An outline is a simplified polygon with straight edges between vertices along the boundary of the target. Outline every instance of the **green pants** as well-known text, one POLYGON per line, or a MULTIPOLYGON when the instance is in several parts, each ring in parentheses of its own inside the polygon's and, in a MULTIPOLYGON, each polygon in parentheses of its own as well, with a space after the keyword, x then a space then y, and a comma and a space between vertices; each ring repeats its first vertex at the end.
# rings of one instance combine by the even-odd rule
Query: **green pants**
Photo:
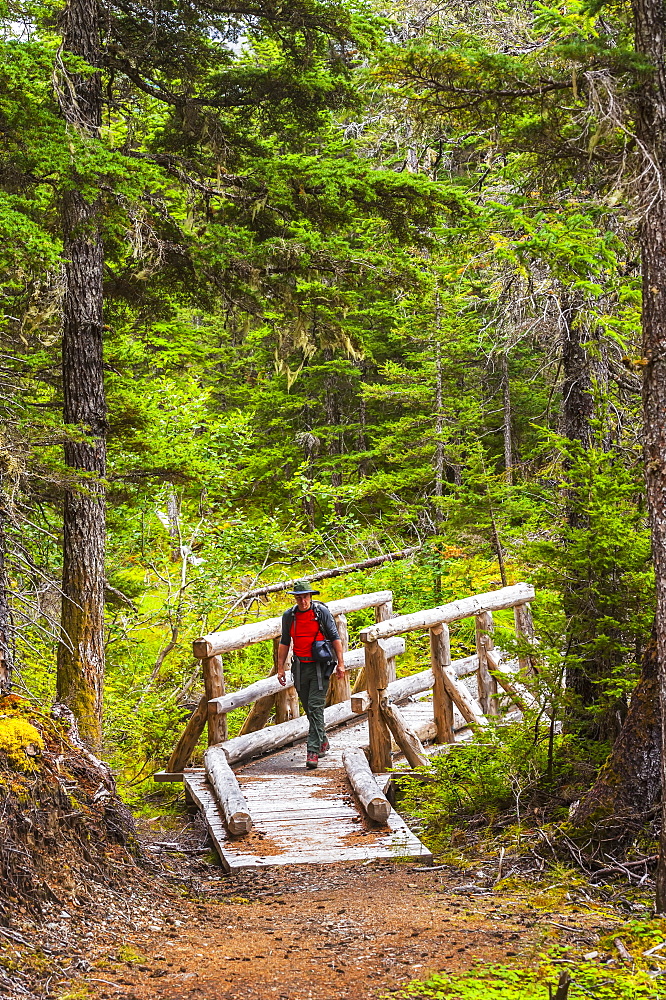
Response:
POLYGON ((307 750, 318 754, 325 737, 324 709, 328 683, 324 681, 320 691, 316 667, 314 663, 307 663, 301 662, 298 692, 306 714, 310 723, 307 750))

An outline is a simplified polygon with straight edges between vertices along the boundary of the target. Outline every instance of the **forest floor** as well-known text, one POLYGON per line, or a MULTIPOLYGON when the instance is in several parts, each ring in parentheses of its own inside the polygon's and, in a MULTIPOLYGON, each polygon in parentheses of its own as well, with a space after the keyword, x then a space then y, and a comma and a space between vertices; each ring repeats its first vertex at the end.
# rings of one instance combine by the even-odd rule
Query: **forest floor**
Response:
POLYGON ((38 931, 22 924, 21 941, 4 939, 5 969, 15 968, 15 991, 0 979, 0 998, 159 1000, 254 1000, 259 997, 280 1000, 371 1000, 399 994, 408 982, 441 971, 458 974, 479 966, 499 963, 524 969, 536 967, 547 950, 570 964, 584 959, 617 967, 619 959, 612 941, 631 923, 627 944, 640 921, 650 917, 646 904, 613 892, 614 903, 559 874, 541 878, 519 869, 501 886, 495 886, 497 860, 484 868, 424 867, 413 860, 282 868, 226 876, 205 847, 201 824, 183 818, 139 822, 145 854, 158 860, 147 868, 140 866, 88 896, 88 905, 68 912, 53 903, 51 917, 38 931))

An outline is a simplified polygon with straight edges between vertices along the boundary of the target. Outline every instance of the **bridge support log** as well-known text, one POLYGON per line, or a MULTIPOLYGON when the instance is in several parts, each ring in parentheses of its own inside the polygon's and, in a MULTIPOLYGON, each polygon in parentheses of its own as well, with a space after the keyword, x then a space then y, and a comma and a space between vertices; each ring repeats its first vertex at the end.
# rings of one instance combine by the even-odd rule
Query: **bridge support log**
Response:
MULTIPOLYGON (((331 677, 327 697, 327 705, 340 703, 348 700, 351 696, 351 685, 349 676, 346 671, 343 678, 338 678, 334 672, 331 677)), ((335 619, 344 653, 347 653, 349 646, 347 618, 345 614, 339 614, 335 619)))
MULTIPOLYGON (((390 620, 393 616, 393 604, 392 599, 375 606, 375 622, 379 623, 390 620)), ((365 665, 363 665, 357 677, 352 690, 352 694, 365 691, 367 686, 367 678, 365 665)), ((387 671, 389 683, 396 680, 396 663, 395 654, 389 654, 387 651, 387 671)))
MULTIPOLYGON (((514 606, 514 616, 516 635, 519 640, 526 644, 533 645, 535 640, 534 628, 531 609, 528 603, 514 606)), ((527 653, 520 653, 518 659, 520 669, 532 673, 536 673, 534 662, 534 658, 527 653)))
POLYGON ((502 670, 502 661, 496 650, 487 651, 487 659, 488 667, 493 677, 510 697, 516 706, 524 713, 527 711, 529 699, 534 704, 534 700, 526 690, 523 697, 519 692, 508 676, 502 670))
POLYGON ((402 714, 397 707, 389 703, 385 695, 380 704, 381 714, 396 742, 411 767, 422 767, 427 765, 428 761, 422 744, 416 733, 407 724, 402 714))
POLYGON ((479 664, 477 677, 478 683, 478 699, 484 714, 495 716, 499 714, 499 704, 496 696, 498 691, 497 681, 491 674, 486 653, 494 648, 493 630, 494 630, 492 614, 488 611, 484 611, 475 616, 476 645, 479 664))
POLYGON ((191 756, 206 725, 208 717, 208 697, 204 693, 188 722, 185 729, 172 753, 165 770, 169 773, 178 773, 183 771, 191 756))
MULTIPOLYGON (((283 688, 279 688, 275 698, 275 720, 276 724, 291 720, 299 717, 300 713, 298 695, 293 684, 283 688)), ((280 642, 280 637, 273 638, 273 653, 274 673, 277 673, 278 649, 280 642)), ((292 654, 290 650, 284 667, 289 668, 292 654)))
POLYGON ((216 745, 225 741, 228 735, 226 715, 217 714, 215 706, 210 705, 210 700, 225 695, 225 686, 222 656, 216 655, 203 660, 203 676, 206 696, 208 700, 208 746, 216 745))
POLYGON ((430 645, 430 659, 433 676, 433 711, 437 741, 441 743, 455 743, 454 728, 453 702, 445 684, 444 672, 451 667, 450 642, 449 629, 447 625, 443 624, 434 627, 429 630, 430 645))
POLYGON ((370 767, 376 773, 383 773, 392 767, 391 739, 389 730, 381 710, 381 703, 389 683, 387 658, 382 644, 378 641, 365 643, 365 671, 367 683, 367 692, 370 699, 368 710, 368 717, 370 760, 370 767))
POLYGON ((391 811, 390 803, 381 790, 371 770, 364 752, 359 747, 343 751, 343 763, 353 789, 357 796, 362 807, 370 819, 381 824, 386 824, 391 811))
POLYGON ((241 790, 235 774, 229 765, 225 752, 221 747, 211 747, 204 753, 204 760, 207 777, 213 789, 215 797, 223 813, 229 832, 234 835, 247 834, 252 828, 253 824, 249 808, 241 790))

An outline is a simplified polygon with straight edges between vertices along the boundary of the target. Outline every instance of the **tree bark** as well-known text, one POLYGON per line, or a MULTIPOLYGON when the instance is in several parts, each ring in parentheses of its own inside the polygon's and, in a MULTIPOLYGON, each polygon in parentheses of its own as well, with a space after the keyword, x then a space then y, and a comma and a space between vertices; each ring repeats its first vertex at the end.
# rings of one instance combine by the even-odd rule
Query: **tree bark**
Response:
POLYGON ((11 613, 10 596, 11 592, 6 563, 7 553, 7 540, 5 526, 7 518, 7 499, 4 493, 0 493, 0 697, 7 695, 11 692, 12 677, 14 660, 13 625, 11 613))
POLYGON ((583 345, 580 326, 575 322, 579 306, 575 301, 563 301, 561 306, 562 324, 562 363, 564 378, 562 389, 562 430, 565 437, 580 442, 585 449, 591 445, 591 423, 594 407, 589 358, 583 345))
POLYGON ((508 361, 507 353, 505 351, 501 357, 501 375, 503 402, 503 435, 505 470, 506 483, 512 486, 513 476, 512 428, 511 400, 509 380, 508 361))
MULTIPOLYGON (((653 69, 644 76, 638 95, 637 136, 652 156, 647 168, 654 189, 646 194, 651 199, 642 219, 639 237, 641 246, 643 294, 642 317, 642 353, 645 360, 643 390, 644 444, 647 496, 650 519, 657 602, 656 613, 656 637, 662 733, 661 769, 662 788, 666 788, 666 575, 666 204, 664 194, 666 179, 666 14, 663 0, 633 0, 636 51, 645 57, 653 69)), ((656 909, 658 913, 666 913, 666 796, 662 796, 662 815, 660 853, 657 875, 656 909)))
MULTIPOLYGON (((57 697, 71 708, 77 718, 82 736, 93 745, 100 739, 104 664, 103 622, 104 593, 106 432, 107 427, 102 348, 102 310, 103 250, 99 226, 100 205, 96 195, 90 196, 91 178, 82 178, 73 168, 71 183, 62 196, 62 218, 65 282, 62 357, 64 421, 72 434, 65 444, 65 463, 75 472, 80 484, 66 492, 63 525, 62 636, 58 651, 57 697)), ((100 73, 71 75, 60 89, 60 108, 69 125, 80 133, 84 141, 98 138, 101 124, 102 94, 100 73)), ((65 13, 64 51, 85 59, 90 66, 100 65, 98 10, 96 0, 70 0, 65 13)))
POLYGON ((614 853, 626 850, 643 828, 647 816, 659 800, 661 789, 661 713, 659 707, 659 689, 656 633, 654 630, 643 656, 641 676, 633 693, 625 721, 608 760, 601 771, 594 785, 573 811, 571 819, 576 827, 584 828, 586 837, 592 836, 614 853))

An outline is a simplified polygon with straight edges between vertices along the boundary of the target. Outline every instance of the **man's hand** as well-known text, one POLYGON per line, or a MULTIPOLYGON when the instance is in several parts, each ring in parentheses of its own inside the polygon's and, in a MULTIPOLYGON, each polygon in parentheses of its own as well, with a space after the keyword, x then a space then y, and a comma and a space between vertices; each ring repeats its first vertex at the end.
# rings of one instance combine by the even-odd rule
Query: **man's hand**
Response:
POLYGON ((344 662, 338 662, 335 670, 335 674, 338 679, 343 679, 345 675, 344 662))
POLYGON ((278 668, 277 677, 278 675, 278 681, 280 685, 284 687, 286 683, 286 672, 283 666, 282 669, 278 668))

